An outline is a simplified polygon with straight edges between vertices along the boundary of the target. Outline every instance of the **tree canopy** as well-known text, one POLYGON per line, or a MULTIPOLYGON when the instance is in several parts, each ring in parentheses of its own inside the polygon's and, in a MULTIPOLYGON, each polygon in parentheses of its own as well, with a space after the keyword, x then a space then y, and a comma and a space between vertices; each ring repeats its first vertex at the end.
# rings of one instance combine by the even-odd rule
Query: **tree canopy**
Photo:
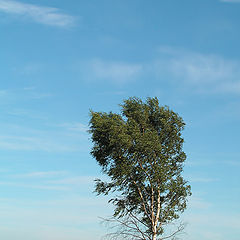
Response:
POLYGON ((95 191, 99 194, 107 195, 114 192, 116 193, 110 201, 114 204, 115 208, 113 216, 120 223, 124 226, 126 230, 121 232, 123 235, 132 239, 164 239, 164 232, 165 226, 179 217, 179 213, 183 212, 186 208, 187 196, 191 195, 190 187, 184 179, 181 174, 183 170, 183 164, 186 159, 186 155, 183 150, 183 142, 182 131, 185 125, 182 118, 166 106, 159 106, 159 102, 157 98, 149 98, 144 102, 138 98, 135 97, 125 100, 121 106, 121 114, 91 111, 90 127, 90 131, 94 145, 91 152, 92 156, 96 159, 102 170, 110 179, 107 183, 99 179, 96 180, 95 191))

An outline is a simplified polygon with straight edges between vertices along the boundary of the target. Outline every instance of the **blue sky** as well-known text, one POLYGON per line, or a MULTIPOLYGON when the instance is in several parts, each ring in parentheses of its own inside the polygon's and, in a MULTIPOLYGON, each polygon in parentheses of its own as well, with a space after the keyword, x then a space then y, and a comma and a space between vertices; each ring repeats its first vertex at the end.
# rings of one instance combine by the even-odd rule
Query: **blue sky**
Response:
POLYGON ((16 1, 0 0, 0 153, 0 238, 6 240, 59 240, 100 239, 108 231, 100 223, 99 216, 106 217, 112 213, 111 208, 107 203, 108 198, 96 197, 93 193, 93 179, 101 176, 100 169, 89 154, 92 145, 88 134, 89 108, 98 111, 119 111, 119 104, 131 95, 142 98, 158 96, 161 105, 167 105, 182 116, 186 123, 184 148, 188 157, 185 168, 184 175, 192 186, 193 195, 189 200, 188 208, 181 219, 188 223, 183 240, 238 240, 240 233, 240 211, 239 207, 240 191, 239 183, 240 157, 239 145, 240 97, 240 0, 150 0, 114 0, 61 0, 32 0, 16 1))

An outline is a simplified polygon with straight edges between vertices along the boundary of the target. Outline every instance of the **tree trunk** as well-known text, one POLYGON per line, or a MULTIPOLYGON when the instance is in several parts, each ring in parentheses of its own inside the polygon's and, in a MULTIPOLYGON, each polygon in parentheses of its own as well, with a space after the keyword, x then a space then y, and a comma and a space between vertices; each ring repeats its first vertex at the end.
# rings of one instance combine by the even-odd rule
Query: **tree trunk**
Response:
POLYGON ((152 238, 152 240, 156 240, 157 234, 155 233, 153 233, 152 238))

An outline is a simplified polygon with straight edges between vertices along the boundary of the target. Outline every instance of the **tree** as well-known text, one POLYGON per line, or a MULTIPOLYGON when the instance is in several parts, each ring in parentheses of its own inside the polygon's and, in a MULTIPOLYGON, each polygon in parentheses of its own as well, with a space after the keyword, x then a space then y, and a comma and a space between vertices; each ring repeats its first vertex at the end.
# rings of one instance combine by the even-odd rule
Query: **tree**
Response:
POLYGON ((181 134, 185 124, 180 116, 165 106, 159 106, 158 98, 149 98, 144 102, 138 98, 134 97, 125 100, 121 106, 121 114, 91 111, 90 131, 94 145, 91 152, 92 156, 96 159, 102 170, 109 178, 108 183, 96 178, 95 191, 99 194, 107 195, 111 193, 117 193, 110 200, 115 207, 113 218, 108 221, 114 220, 123 227, 115 233, 116 237, 120 235, 131 239, 152 240, 168 238, 175 235, 175 233, 181 230, 181 226, 174 234, 164 237, 165 227, 179 217, 179 213, 185 211, 187 200, 187 196, 191 195, 190 187, 181 175, 186 156, 182 149, 184 141, 181 134))

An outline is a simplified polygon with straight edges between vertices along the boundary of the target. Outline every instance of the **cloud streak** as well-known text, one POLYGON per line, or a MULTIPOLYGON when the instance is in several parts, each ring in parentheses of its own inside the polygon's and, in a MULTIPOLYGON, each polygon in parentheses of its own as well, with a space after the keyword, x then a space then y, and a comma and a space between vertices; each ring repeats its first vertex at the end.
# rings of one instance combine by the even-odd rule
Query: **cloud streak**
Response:
POLYGON ((5 176, 5 180, 0 181, 0 186, 6 186, 16 188, 24 188, 44 190, 69 191, 74 191, 75 188, 79 189, 85 186, 90 187, 94 184, 94 180, 97 176, 85 176, 73 175, 66 171, 35 171, 37 172, 32 172, 5 176))
POLYGON ((54 151, 61 152, 69 152, 76 151, 80 150, 75 146, 76 147, 69 145, 71 144, 66 144, 63 142, 57 142, 53 139, 49 140, 48 136, 44 137, 29 137, 21 136, 5 135, 1 135, 0 138, 0 149, 10 150, 31 151, 39 151, 56 152, 54 151))
POLYGON ((109 61, 101 59, 94 59, 87 62, 77 66, 79 72, 79 68, 80 70, 80 74, 84 76, 81 76, 86 79, 91 81, 95 81, 104 82, 104 81, 111 82, 117 84, 123 84, 132 81, 142 74, 143 67, 141 64, 115 61, 109 61))
POLYGON ((211 207, 212 205, 211 203, 204 200, 204 199, 197 197, 192 197, 194 196, 190 197, 189 202, 190 207, 188 208, 195 209, 207 209, 211 207))
POLYGON ((49 178, 61 176, 65 175, 68 173, 65 171, 41 171, 37 172, 32 172, 24 174, 19 175, 15 175, 15 177, 26 178, 49 178))
POLYGON ((221 2, 230 3, 240 3, 240 0, 220 0, 221 2))
POLYGON ((190 181, 193 182, 203 183, 207 183, 219 181, 219 179, 212 178, 198 177, 190 177, 190 181))
POLYGON ((158 81, 163 81, 163 79, 169 79, 168 82, 179 88, 196 93, 203 94, 240 94, 240 61, 238 60, 228 59, 218 55, 210 54, 203 54, 182 49, 167 47, 160 47, 156 58, 147 63, 108 61, 100 59, 91 60, 78 66, 78 72, 79 70, 82 78, 90 81, 109 82, 119 84, 126 84, 133 81, 142 79, 142 76, 147 76, 157 80, 158 81))
POLYGON ((19 16, 28 18, 38 23, 58 27, 68 27, 74 25, 75 19, 74 17, 63 13, 57 8, 47 7, 24 3, 17 1, 0 0, 0 11, 4 12, 8 14, 18 15, 19 16))
POLYGON ((71 189, 63 186, 56 185, 42 184, 23 183, 7 181, 1 181, 0 184, 0 186, 6 186, 16 188, 27 188, 31 189, 48 190, 63 191, 67 191, 71 189))
POLYGON ((93 185, 94 183, 94 179, 96 179, 96 177, 94 176, 77 176, 75 177, 70 177, 61 179, 53 180, 49 181, 50 184, 68 185, 76 186, 89 185, 93 185))
POLYGON ((161 47, 159 50, 159 56, 153 65, 153 71, 155 71, 157 76, 162 77, 164 73, 169 76, 173 79, 178 82, 185 87, 191 88, 201 93, 231 93, 240 94, 240 62, 235 60, 227 59, 221 57, 216 55, 204 54, 171 48, 169 47, 161 47))
POLYGON ((87 133, 88 129, 88 126, 79 122, 76 122, 72 123, 66 123, 60 124, 57 126, 65 128, 70 131, 76 132, 87 133))
POLYGON ((137 75, 140 71, 141 70, 141 66, 136 64, 130 64, 114 62, 106 62, 98 60, 93 62, 92 63, 92 68, 95 73, 97 77, 102 78, 107 78, 119 81, 124 81, 132 78, 137 75))

